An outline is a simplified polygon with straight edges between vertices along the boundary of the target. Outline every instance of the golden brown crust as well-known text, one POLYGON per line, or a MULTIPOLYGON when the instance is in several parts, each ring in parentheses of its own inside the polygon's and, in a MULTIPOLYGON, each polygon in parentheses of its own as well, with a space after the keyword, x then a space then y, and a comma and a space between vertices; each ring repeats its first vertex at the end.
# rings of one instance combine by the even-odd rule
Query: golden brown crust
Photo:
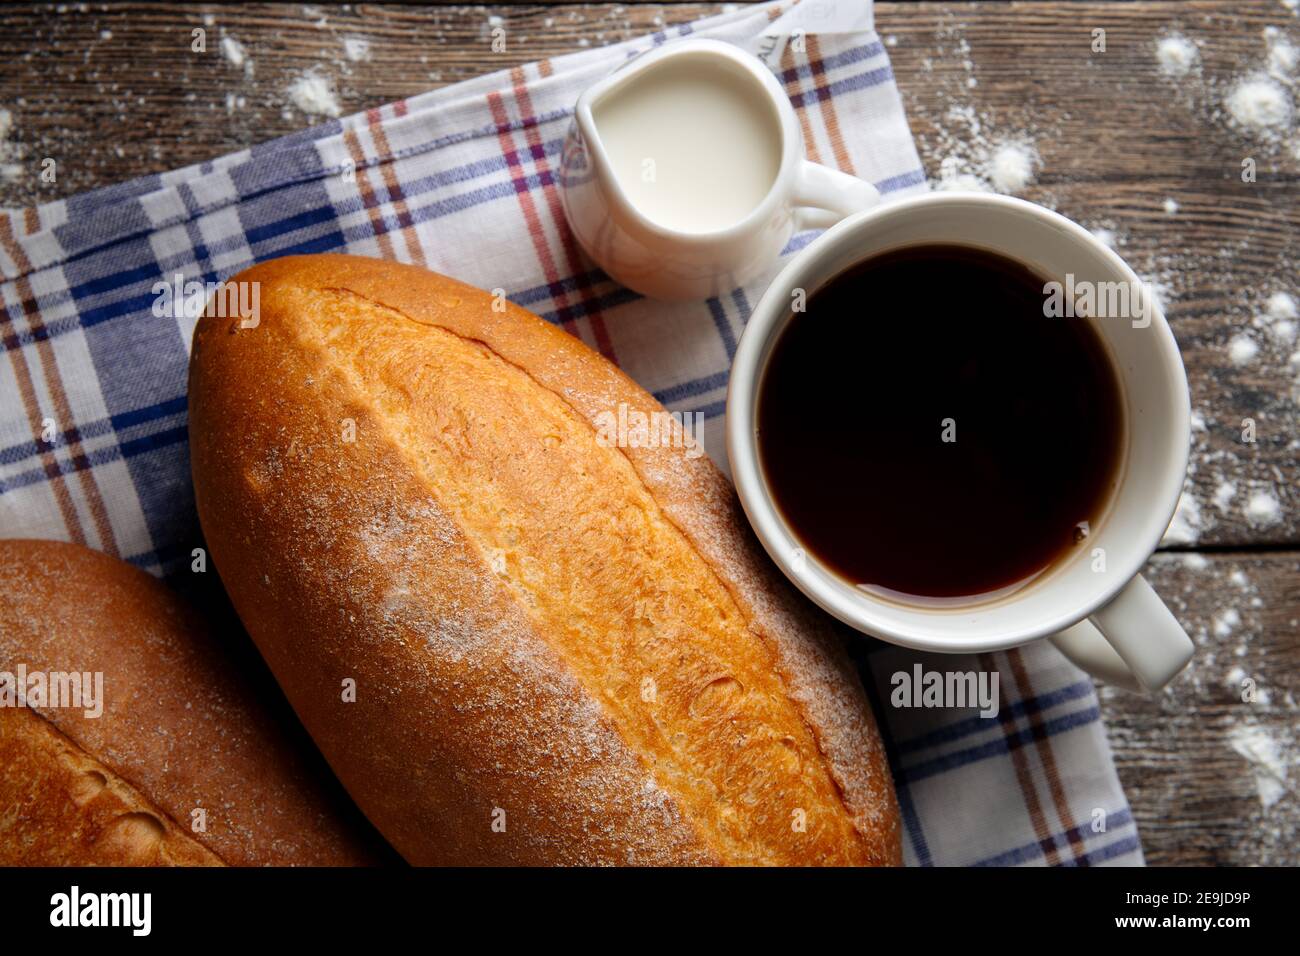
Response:
POLYGON ((200 517, 218 567, 239 611, 299 714, 354 797, 401 852, 414 862, 897 863, 900 855, 897 813, 883 751, 857 678, 823 619, 775 577, 749 533, 729 485, 711 464, 670 442, 613 448, 597 434, 600 415, 663 410, 649 395, 581 343, 511 304, 496 312, 486 293, 423 270, 347 256, 276 259, 235 278, 261 284, 261 323, 254 329, 210 316, 196 330, 190 389, 192 458, 200 517), (357 680, 357 702, 340 701, 341 682, 357 680))
POLYGON ((220 866, 221 859, 194 840, 163 812, 107 766, 88 755, 34 711, 26 708, 0 709, 0 866, 220 866))
MULTIPOLYGON (((370 833, 337 804, 329 783, 314 773, 191 608, 163 584, 127 563, 76 545, 49 541, 3 540, 0 551, 0 672, 102 674, 102 714, 37 700, 16 710, 37 719, 13 721, 13 708, 4 714, 6 747, 28 762, 34 775, 0 774, 0 811, 31 823, 23 840, 42 851, 36 860, 62 854, 65 862, 93 863, 105 848, 86 843, 87 836, 108 823, 104 801, 80 806, 89 815, 78 824, 75 809, 67 804, 72 764, 99 764, 123 813, 150 814, 164 825, 167 851, 178 846, 177 833, 204 847, 209 857, 233 865, 361 865, 378 861, 370 833), (39 733, 47 724, 66 745, 57 747, 39 733), (192 831, 198 809, 203 832, 192 831)), ((128 816, 122 824, 144 836, 160 834, 143 816, 128 816)), ((187 864, 201 858, 179 850, 168 859, 187 864)))

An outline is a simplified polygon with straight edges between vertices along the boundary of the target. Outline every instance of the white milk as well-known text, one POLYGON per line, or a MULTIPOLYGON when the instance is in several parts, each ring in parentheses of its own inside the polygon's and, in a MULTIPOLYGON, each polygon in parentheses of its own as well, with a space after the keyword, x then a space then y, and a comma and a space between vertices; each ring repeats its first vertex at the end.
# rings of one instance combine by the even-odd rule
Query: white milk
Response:
POLYGON ((661 226, 685 232, 706 232, 725 228, 743 219, 766 195, 776 178, 782 153, 781 126, 764 90, 755 79, 721 64, 694 57, 684 57, 650 69, 601 97, 593 106, 592 118, 597 135, 611 160, 615 178, 639 212, 661 226))

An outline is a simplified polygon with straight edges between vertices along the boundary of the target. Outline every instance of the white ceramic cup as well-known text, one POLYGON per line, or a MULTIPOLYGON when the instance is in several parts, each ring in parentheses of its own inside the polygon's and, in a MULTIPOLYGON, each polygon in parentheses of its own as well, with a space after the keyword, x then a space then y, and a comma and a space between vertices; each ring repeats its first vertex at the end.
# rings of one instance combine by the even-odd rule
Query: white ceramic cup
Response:
POLYGON ((736 485, 747 515, 770 556, 805 594, 834 616, 864 632, 900 645, 931 652, 967 653, 1001 650, 1049 637, 1074 662, 1105 681, 1134 689, 1161 689, 1189 662, 1194 645, 1139 572, 1167 529, 1183 485, 1190 440, 1188 387, 1179 351, 1165 319, 1133 271, 1111 250, 1080 226, 1051 211, 1022 200, 986 194, 941 193, 899 201, 854 216, 834 226, 794 257, 773 281, 754 310, 738 346, 729 382, 726 427, 728 453, 736 485), (964 244, 993 251, 1025 264, 1050 280, 1098 283, 1124 283, 1140 293, 1125 316, 1094 320, 1111 357, 1123 392, 1126 432, 1120 481, 1108 507, 1082 547, 1027 586, 1002 599, 952 608, 902 604, 878 598, 838 577, 802 547, 771 498, 757 452, 756 408, 765 365, 790 314, 794 289, 804 289, 807 296, 854 264, 886 250, 926 243, 964 244), (1097 570, 1097 548, 1104 556, 1104 570, 1097 570))
POLYGON ((632 59, 583 93, 578 101, 562 154, 560 183, 564 209, 576 239, 593 261, 615 280, 647 296, 669 300, 699 300, 729 292, 769 269, 796 230, 828 227, 848 215, 879 204, 880 194, 869 182, 806 160, 801 132, 792 104, 770 70, 760 60, 730 43, 694 37, 667 43, 632 59), (674 69, 691 58, 702 59, 738 75, 755 98, 774 113, 778 140, 760 146, 780 153, 776 177, 765 196, 743 218, 724 228, 701 232, 668 228, 650 219, 632 203, 619 182, 592 112, 601 100, 626 84, 644 82, 652 71, 674 69))

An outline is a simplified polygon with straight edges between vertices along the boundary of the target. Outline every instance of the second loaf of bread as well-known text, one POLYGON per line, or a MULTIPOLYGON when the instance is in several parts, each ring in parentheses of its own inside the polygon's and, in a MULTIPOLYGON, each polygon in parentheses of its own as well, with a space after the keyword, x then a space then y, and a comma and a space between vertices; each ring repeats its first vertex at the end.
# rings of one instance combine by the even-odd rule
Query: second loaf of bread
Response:
POLYGON ((345 798, 281 703, 267 697, 228 653, 230 641, 167 586, 126 562, 69 542, 0 539, 0 672, 15 700, 0 699, 0 865, 147 865, 332 866, 376 864, 391 856, 345 798), (94 690, 94 707, 59 706, 58 675, 94 690), (29 702, 18 673, 30 673, 49 683, 48 699, 29 702))
POLYGON ((581 342, 510 303, 423 269, 353 257, 315 256, 271 260, 234 280, 260 283, 260 322, 250 328, 233 319, 204 317, 196 331, 190 378, 190 426, 197 504, 212 556, 241 616, 304 723, 355 800, 393 844, 414 863, 622 863, 887 864, 900 862, 898 816, 883 749, 858 679, 824 620, 770 570, 723 475, 677 443, 603 441, 597 423, 620 410, 663 411, 653 398, 581 342))

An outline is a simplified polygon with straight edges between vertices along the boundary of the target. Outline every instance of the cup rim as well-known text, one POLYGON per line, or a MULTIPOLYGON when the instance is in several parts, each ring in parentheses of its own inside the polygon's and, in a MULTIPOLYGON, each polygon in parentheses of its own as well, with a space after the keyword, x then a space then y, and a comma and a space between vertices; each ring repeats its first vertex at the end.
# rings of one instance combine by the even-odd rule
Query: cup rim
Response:
MULTIPOLYGON (((1012 627, 993 639, 936 634, 884 616, 887 605, 821 569, 821 573, 794 573, 787 558, 792 544, 799 541, 768 494, 760 471, 755 426, 757 395, 764 369, 758 363, 765 347, 788 319, 784 290, 800 286, 812 289, 825 280, 818 265, 821 256, 851 236, 865 233, 878 223, 927 206, 977 206, 1027 216, 1064 232, 1099 253, 1113 271, 1127 281, 1142 282, 1122 258, 1083 227, 1056 212, 1015 197, 980 193, 934 193, 897 200, 853 215, 831 227, 788 261, 769 285, 752 312, 735 353, 728 384, 725 431, 728 457, 740 502, 760 542, 778 567, 804 594, 829 613, 858 630, 896 644, 923 651, 954 653, 1004 650, 1062 631, 1086 618, 1115 598, 1139 571, 1157 547, 1176 508, 1183 487, 1190 450, 1190 398, 1180 352, 1159 304, 1151 300, 1151 333, 1156 334, 1178 419, 1167 425, 1188 440, 1175 443, 1181 451, 1168 463, 1151 494, 1153 519, 1123 555, 1110 555, 1113 574, 1105 575, 1105 584, 1076 602, 1062 602, 1056 613, 1012 627)), ((956 610, 977 616, 992 608, 974 605, 956 610)), ((996 604, 1000 608, 1017 601, 1013 595, 996 604)), ((935 614, 952 615, 953 609, 936 609, 935 614)), ((998 252, 999 244, 989 241, 987 248, 998 252)))
POLYGON ((575 105, 574 119, 605 185, 610 203, 624 219, 624 227, 681 244, 704 245, 730 241, 751 232, 766 219, 789 191, 789 181, 796 163, 804 154, 804 146, 789 98, 768 69, 752 54, 733 44, 711 38, 689 37, 667 42, 630 60, 583 92, 575 105), (596 130, 593 115, 593 103, 630 79, 634 74, 667 57, 721 55, 744 69, 763 89, 776 115, 781 135, 781 159, 770 187, 763 197, 744 217, 723 228, 696 232, 680 230, 665 226, 647 216, 631 202, 614 172, 609 156, 596 130))

